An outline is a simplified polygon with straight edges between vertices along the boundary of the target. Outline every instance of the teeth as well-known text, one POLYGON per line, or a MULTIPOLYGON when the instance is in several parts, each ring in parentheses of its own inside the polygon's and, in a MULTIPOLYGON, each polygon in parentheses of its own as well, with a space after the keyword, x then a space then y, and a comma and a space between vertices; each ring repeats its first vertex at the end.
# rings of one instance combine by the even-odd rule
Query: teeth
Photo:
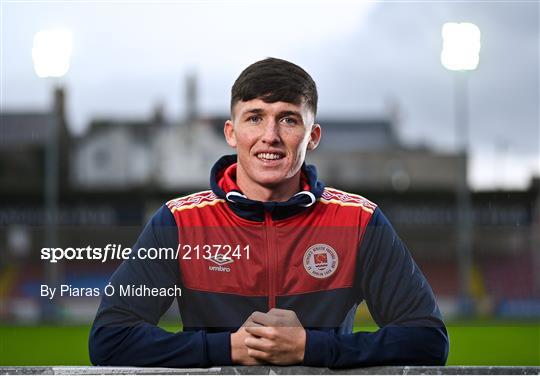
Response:
POLYGON ((259 159, 263 159, 272 160, 280 159, 281 157, 280 155, 271 153, 261 153, 257 154, 257 156, 259 159))

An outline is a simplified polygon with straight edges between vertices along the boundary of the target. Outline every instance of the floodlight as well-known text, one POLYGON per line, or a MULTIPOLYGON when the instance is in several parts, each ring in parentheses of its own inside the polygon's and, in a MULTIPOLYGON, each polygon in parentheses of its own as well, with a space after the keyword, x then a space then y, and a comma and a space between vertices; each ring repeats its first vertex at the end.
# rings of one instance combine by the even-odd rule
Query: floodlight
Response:
POLYGON ((60 29, 54 29, 50 30, 42 30, 36 33, 34 37, 32 51, 32 56, 35 71, 38 77, 42 78, 49 77, 62 77, 68 72, 69 68, 70 60, 72 49, 72 35, 68 30, 60 29))
POLYGON ((479 61, 479 56, 481 44, 480 40, 481 36, 480 29, 475 25, 471 23, 445 23, 442 28, 443 48, 441 55, 441 62, 444 67, 450 70, 473 70, 477 68, 479 61))

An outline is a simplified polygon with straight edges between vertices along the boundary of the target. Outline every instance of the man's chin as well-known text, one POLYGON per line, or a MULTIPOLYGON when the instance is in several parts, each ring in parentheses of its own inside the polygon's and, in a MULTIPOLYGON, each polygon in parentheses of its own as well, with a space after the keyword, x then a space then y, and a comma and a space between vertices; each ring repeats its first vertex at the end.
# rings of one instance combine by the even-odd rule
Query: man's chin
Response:
POLYGON ((260 176, 257 176, 256 182, 260 185, 264 187, 271 188, 275 188, 287 183, 288 179, 287 180, 286 174, 281 173, 277 173, 273 172, 275 173, 263 173, 258 175, 260 176))

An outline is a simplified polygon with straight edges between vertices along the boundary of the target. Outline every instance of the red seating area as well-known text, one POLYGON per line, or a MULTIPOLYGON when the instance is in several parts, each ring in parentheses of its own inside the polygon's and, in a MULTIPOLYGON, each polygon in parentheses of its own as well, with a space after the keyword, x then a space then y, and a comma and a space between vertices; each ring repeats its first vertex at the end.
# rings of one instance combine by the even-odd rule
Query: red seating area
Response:
POLYGON ((534 280, 534 261, 532 252, 513 256, 507 256, 487 259, 482 262, 481 268, 486 288, 490 295, 497 300, 502 299, 521 299, 535 297, 534 280))
MULTIPOLYGON (((517 255, 509 255, 485 258, 480 260, 476 260, 476 265, 478 269, 485 294, 496 301, 503 299, 523 299, 536 298, 540 297, 538 289, 535 291, 534 268, 534 260, 532 252, 523 252, 517 255)), ((417 260, 419 266, 431 285, 435 293, 439 297, 455 297, 459 295, 460 286, 459 281, 459 272, 457 262, 452 262, 421 260, 417 260)))
POLYGON ((417 261, 420 268, 432 287, 436 296, 441 297, 455 297, 459 295, 459 276, 457 264, 453 262, 435 261, 417 261))

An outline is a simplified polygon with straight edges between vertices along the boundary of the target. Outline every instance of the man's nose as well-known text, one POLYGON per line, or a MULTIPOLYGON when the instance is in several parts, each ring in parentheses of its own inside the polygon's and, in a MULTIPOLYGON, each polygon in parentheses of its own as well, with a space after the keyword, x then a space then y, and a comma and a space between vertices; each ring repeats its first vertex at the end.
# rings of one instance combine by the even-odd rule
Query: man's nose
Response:
POLYGON ((278 143, 280 139, 279 132, 279 125, 276 121, 270 120, 272 121, 268 121, 264 126, 264 129, 263 134, 261 139, 264 143, 273 144, 278 143))

